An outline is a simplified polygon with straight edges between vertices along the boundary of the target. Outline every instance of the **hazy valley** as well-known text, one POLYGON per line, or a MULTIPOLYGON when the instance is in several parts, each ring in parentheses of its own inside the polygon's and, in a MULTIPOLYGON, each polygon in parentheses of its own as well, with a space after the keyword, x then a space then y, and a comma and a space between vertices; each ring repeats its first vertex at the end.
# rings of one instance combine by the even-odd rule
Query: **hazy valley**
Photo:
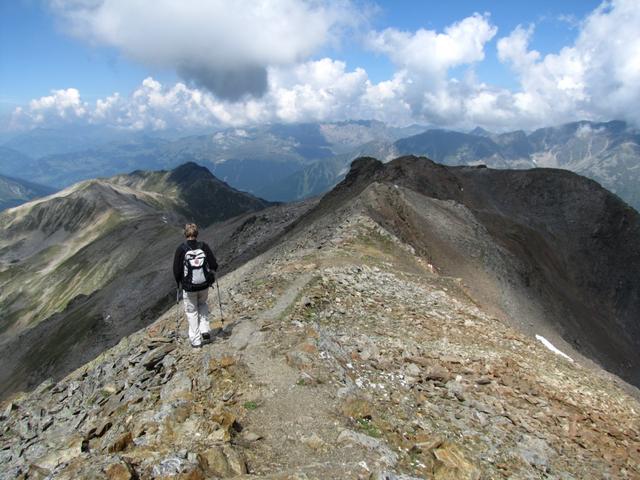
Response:
POLYGON ((170 169, 190 161, 206 166, 218 177, 235 188, 272 201, 294 201, 325 193, 343 178, 352 160, 360 156, 372 156, 387 161, 400 155, 423 155, 445 165, 485 165, 495 168, 519 169, 538 168, 559 168, 573 171, 596 181, 638 210, 640 206, 640 166, 640 132, 623 122, 596 123, 583 121, 528 132, 520 131, 495 134, 479 128, 467 133, 416 126, 394 128, 377 121, 346 122, 281 125, 223 130, 207 134, 182 137, 175 133, 158 136, 151 133, 101 132, 90 130, 72 142, 65 141, 71 135, 65 132, 36 130, 6 142, 0 149, 0 174, 16 177, 58 189, 85 179, 143 170, 170 169), (61 143, 68 146, 66 151, 56 146, 61 143))

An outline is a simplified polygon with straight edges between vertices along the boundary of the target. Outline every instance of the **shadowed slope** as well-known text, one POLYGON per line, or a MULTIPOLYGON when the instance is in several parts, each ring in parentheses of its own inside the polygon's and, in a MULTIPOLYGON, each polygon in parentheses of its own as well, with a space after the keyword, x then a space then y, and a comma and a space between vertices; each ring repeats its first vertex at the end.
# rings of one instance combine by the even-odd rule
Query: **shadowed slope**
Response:
POLYGON ((521 327, 532 333, 544 330, 555 332, 578 350, 636 385, 640 385, 640 245, 640 221, 638 213, 594 182, 567 171, 544 169, 517 171, 467 167, 446 167, 420 157, 401 157, 387 164, 368 157, 356 160, 345 180, 329 193, 303 223, 333 211, 359 195, 373 183, 391 187, 368 196, 371 216, 411 245, 444 271, 462 278, 478 300, 503 312, 521 327))

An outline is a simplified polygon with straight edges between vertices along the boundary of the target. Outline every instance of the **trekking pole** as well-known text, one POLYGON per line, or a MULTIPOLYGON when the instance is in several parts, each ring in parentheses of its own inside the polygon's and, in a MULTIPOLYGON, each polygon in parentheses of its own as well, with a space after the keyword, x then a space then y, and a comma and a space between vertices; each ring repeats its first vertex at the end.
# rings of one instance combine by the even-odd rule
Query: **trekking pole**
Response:
POLYGON ((176 343, 179 343, 179 301, 180 285, 178 284, 176 291, 176 328, 175 335, 176 343))
POLYGON ((221 317, 221 324, 225 323, 224 322, 222 306, 220 292, 218 281, 216 276, 215 280, 218 296, 219 301, 219 305, 221 317))

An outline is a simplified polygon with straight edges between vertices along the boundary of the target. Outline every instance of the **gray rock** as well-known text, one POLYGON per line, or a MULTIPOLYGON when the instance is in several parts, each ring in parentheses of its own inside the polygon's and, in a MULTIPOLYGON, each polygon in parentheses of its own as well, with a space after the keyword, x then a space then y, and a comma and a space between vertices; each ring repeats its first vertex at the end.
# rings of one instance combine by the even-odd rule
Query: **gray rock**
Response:
POLYGON ((421 477, 417 477, 401 474, 397 474, 393 472, 384 470, 386 471, 377 471, 373 472, 369 478, 371 480, 426 480, 421 477))
POLYGON ((391 467, 395 466, 398 461, 398 455, 389 448, 382 440, 371 437, 367 435, 349 430, 343 430, 339 435, 337 439, 337 444, 349 444, 358 445, 375 452, 380 455, 381 462, 391 467))
POLYGON ((465 394, 464 396, 465 389, 463 385, 459 382, 455 380, 450 380, 452 381, 447 382, 446 387, 448 391, 450 397, 455 397, 461 402, 465 400, 465 394))
POLYGON ((176 366, 177 362, 176 357, 172 354, 167 354, 163 359, 161 363, 166 370, 170 370, 171 368, 176 366))
POLYGON ((143 366, 149 370, 153 369, 157 364, 163 360, 165 356, 175 349, 175 344, 166 344, 158 348, 152 350, 143 356, 141 362, 143 366))
POLYGON ((138 386, 133 386, 125 391, 122 400, 122 404, 131 403, 136 403, 143 399, 144 391, 137 387, 138 386))
POLYGON ((197 386, 198 390, 202 391, 206 391, 211 389, 212 385, 212 378, 208 373, 206 369, 200 371, 197 377, 197 386))
POLYGON ((537 468, 546 469, 549 463, 549 458, 554 452, 543 439, 524 434, 520 436, 517 446, 517 452, 522 459, 529 464, 537 468))
POLYGON ((160 398, 164 401, 169 401, 181 398, 190 393, 192 389, 192 379, 184 372, 179 372, 167 383, 161 388, 160 398))
POLYGON ((421 370, 418 365, 414 364, 415 363, 410 363, 410 365, 409 363, 405 369, 406 373, 406 374, 412 377, 416 377, 420 375, 421 371, 421 370))
POLYGON ((165 458, 159 464, 154 466, 152 470, 153 477, 174 476, 179 474, 188 468, 186 468, 188 463, 185 459, 177 455, 173 455, 165 458))

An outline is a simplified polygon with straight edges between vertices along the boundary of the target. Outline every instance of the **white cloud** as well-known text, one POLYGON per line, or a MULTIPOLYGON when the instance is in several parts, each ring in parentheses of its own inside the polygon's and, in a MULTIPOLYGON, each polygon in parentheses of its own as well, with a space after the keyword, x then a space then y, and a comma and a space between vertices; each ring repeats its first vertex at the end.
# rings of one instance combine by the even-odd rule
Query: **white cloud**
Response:
POLYGON ((528 68, 537 62, 540 56, 539 52, 527 50, 528 44, 534 31, 533 24, 526 29, 519 25, 511 33, 508 37, 501 38, 497 43, 498 58, 503 62, 511 62, 517 70, 522 70, 528 68))
POLYGON ((414 33, 399 31, 393 28, 389 28, 379 33, 372 33, 369 38, 369 44, 372 49, 387 54, 392 61, 400 67, 409 71, 426 73, 428 75, 443 75, 451 68, 462 65, 480 61, 484 59, 484 46, 497 32, 497 28, 491 25, 487 16, 475 14, 447 27, 442 34, 432 30, 420 29, 414 33))
MULTIPOLYGON (((248 98, 234 102, 222 100, 206 91, 180 83, 170 86, 164 86, 151 77, 145 79, 139 87, 126 97, 116 93, 103 99, 98 99, 93 106, 83 102, 85 111, 83 120, 95 124, 103 124, 134 129, 186 128, 212 126, 237 126, 270 122, 320 121, 353 118, 379 118, 389 121, 391 112, 396 109, 396 123, 407 123, 410 119, 405 108, 397 108, 402 85, 401 81, 391 81, 373 85, 363 69, 348 71, 344 62, 325 58, 288 67, 270 67, 268 71, 269 89, 260 99, 248 98)), ((50 102, 48 97, 32 101, 28 108, 15 110, 14 115, 14 124, 23 124, 44 113, 49 117, 58 113, 58 106, 50 102)))
POLYGON ((12 128, 19 128, 27 126, 42 125, 53 125, 74 122, 86 118, 88 105, 81 100, 80 93, 76 88, 68 88, 68 89, 52 90, 50 95, 31 100, 26 108, 18 107, 12 118, 11 124, 12 128))
MULTIPOLYGON (((244 30, 232 34, 227 52, 212 52, 211 68, 223 69, 237 61, 226 57, 232 52, 265 70, 265 87, 261 96, 222 97, 189 82, 164 85, 149 77, 130 94, 114 94, 90 104, 83 101, 77 89, 57 90, 14 112, 14 125, 41 124, 57 121, 103 124, 138 129, 184 128, 214 126, 238 126, 269 122, 327 121, 350 119, 376 119, 393 124, 426 123, 447 127, 467 128, 480 125, 493 130, 530 128, 580 119, 624 119, 640 124, 640 9, 635 1, 625 0, 605 3, 592 12, 580 25, 575 42, 554 53, 544 55, 528 47, 535 34, 534 26, 518 27, 496 43, 498 59, 512 68, 521 85, 514 91, 484 83, 474 74, 474 67, 485 58, 486 50, 497 32, 488 15, 475 14, 451 25, 440 32, 422 29, 412 33, 389 29, 369 34, 365 43, 375 51, 387 55, 397 68, 391 78, 374 84, 364 68, 348 68, 345 62, 329 58, 301 61, 301 57, 327 40, 340 22, 331 17, 337 9, 349 7, 337 1, 324 3, 296 2, 297 15, 320 25, 306 37, 293 26, 270 26, 268 37, 252 36, 254 24, 274 12, 258 12, 259 2, 252 2, 244 30), (285 33, 304 36, 299 46, 286 45, 285 51, 272 52, 280 43, 297 43, 273 38, 285 33), (262 38, 269 46, 255 46, 262 38), (452 78, 452 68, 458 77, 452 78)), ((70 6, 69 2, 55 2, 67 16, 79 11, 80 19, 69 19, 78 29, 90 20, 98 27, 94 36, 103 43, 116 44, 121 28, 130 29, 132 20, 121 18, 122 12, 142 7, 139 0, 122 3, 111 0, 95 0, 96 12, 89 14, 86 0, 78 0, 70 6)), ((159 54, 157 62, 174 61, 191 41, 197 53, 213 39, 210 33, 194 29, 194 36, 176 37, 193 18, 181 10, 174 14, 178 25, 166 34, 179 43, 172 52, 159 54)), ((199 2, 171 3, 163 0, 158 3, 159 15, 166 15, 171 5, 195 5, 199 2)), ((129 52, 150 59, 160 46, 140 45, 141 53, 129 52)), ((290 0, 279 0, 265 3, 278 11, 290 5, 290 0)), ((204 10, 218 8, 219 2, 211 0, 204 10)), ((128 40, 116 45, 127 51, 128 40)), ((150 36, 161 35, 150 26, 150 36)), ((233 13, 225 17, 233 25, 233 13)))
POLYGON ((54 90, 50 96, 41 97, 40 99, 32 100, 29 105, 32 111, 37 112, 52 109, 56 110, 61 117, 72 116, 82 117, 85 112, 85 107, 80 100, 80 94, 78 90, 74 88, 69 88, 64 90, 54 90))
POLYGON ((50 0, 51 5, 70 33, 98 44, 116 47, 129 57, 144 64, 174 69, 185 79, 224 98, 237 100, 245 94, 260 96, 267 91, 267 67, 289 65, 302 61, 321 47, 334 40, 341 29, 358 23, 361 17, 347 0, 302 1, 296 0, 235 0, 231 3, 220 0, 93 0, 50 0))
POLYGON ((472 76, 461 81, 449 78, 449 71, 454 68, 464 66, 470 67, 485 58, 485 46, 496 34, 497 28, 491 24, 488 15, 475 14, 445 28, 443 32, 421 29, 413 33, 400 31, 391 28, 369 35, 368 44, 372 50, 386 54, 399 69, 396 80, 402 78, 403 86, 395 91, 402 92, 403 106, 408 106, 415 121, 453 125, 465 120, 467 108, 466 103, 468 99, 465 95, 475 88, 469 80, 472 76))
POLYGON ((325 58, 318 61, 307 62, 290 69, 271 69, 270 74, 271 90, 266 101, 272 104, 275 109, 277 118, 283 121, 290 121, 319 120, 330 118, 346 118, 351 116, 358 117, 360 100, 370 84, 366 72, 359 68, 351 72, 346 71, 346 63, 325 58))
POLYGON ((498 40, 498 57, 504 62, 509 63, 520 79, 521 91, 514 94, 515 106, 520 117, 535 124, 552 121, 561 121, 583 118, 618 118, 640 123, 640 33, 640 9, 636 0, 618 0, 610 2, 604 2, 584 20, 575 43, 562 49, 558 52, 544 56, 528 47, 534 29, 516 28, 509 36, 498 40))

